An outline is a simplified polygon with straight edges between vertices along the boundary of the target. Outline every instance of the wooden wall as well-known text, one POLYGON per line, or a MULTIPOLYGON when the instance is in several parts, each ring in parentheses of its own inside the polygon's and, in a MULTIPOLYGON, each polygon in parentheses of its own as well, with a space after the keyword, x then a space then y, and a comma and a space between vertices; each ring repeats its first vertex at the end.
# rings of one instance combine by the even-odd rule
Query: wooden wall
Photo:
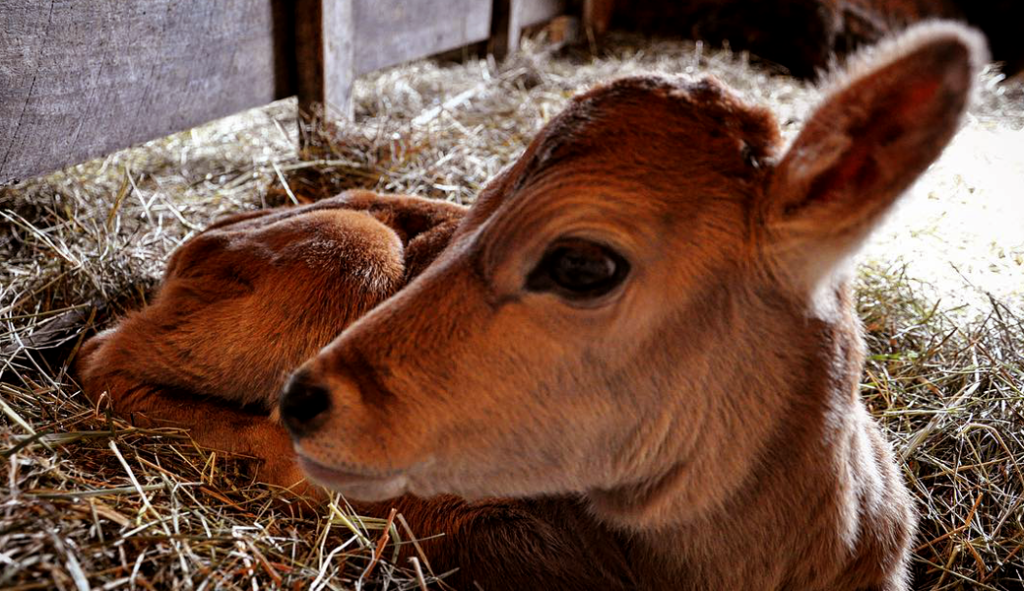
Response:
POLYGON ((475 0, 374 0, 369 2, 355 2, 353 9, 355 23, 355 60, 358 75, 436 53, 487 40, 490 34, 492 2, 475 0))
POLYGON ((347 110, 348 92, 356 75, 490 39, 500 27, 515 28, 500 50, 514 49, 519 29, 552 18, 564 10, 564 0, 52 0, 2 0, 0 11, 0 185, 37 175, 298 93, 303 104, 326 102, 343 114, 347 110))
POLYGON ((32 176, 288 96, 292 91, 285 63, 290 32, 282 29, 284 3, 255 0, 150 0, 131 2, 112 0, 74 1, 4 0, 0 16, 0 182, 32 176))

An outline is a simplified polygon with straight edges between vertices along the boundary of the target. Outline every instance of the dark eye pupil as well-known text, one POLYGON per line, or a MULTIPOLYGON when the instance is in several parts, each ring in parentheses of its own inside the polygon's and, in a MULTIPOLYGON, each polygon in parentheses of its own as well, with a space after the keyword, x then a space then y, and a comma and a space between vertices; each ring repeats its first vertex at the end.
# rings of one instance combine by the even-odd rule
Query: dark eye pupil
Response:
POLYGON ((566 248, 560 248, 552 253, 552 276, 557 284, 568 289, 579 291, 588 290, 606 280, 615 273, 615 261, 599 252, 587 252, 583 250, 574 250, 566 248))
POLYGON ((588 241, 575 240, 557 244, 548 251, 537 266, 527 278, 527 288, 533 291, 557 293, 565 298, 577 300, 598 297, 607 293, 623 281, 629 269, 629 265, 624 258, 605 246, 588 241))

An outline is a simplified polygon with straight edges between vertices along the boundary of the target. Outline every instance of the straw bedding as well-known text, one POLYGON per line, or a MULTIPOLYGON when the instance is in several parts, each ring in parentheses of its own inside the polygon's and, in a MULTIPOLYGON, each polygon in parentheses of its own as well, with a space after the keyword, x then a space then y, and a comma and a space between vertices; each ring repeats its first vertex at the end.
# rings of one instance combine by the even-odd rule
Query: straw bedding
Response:
MULTIPOLYGON (((374 74, 357 82, 355 122, 323 134, 327 149, 301 155, 293 100, 277 103, 0 191, 0 558, 0 589, 318 588, 437 588, 428 564, 393 564, 394 545, 412 543, 400 515, 388 521, 359 518, 339 499, 318 514, 298 511, 299 500, 252 482, 247 460, 196 447, 184 431, 139 429, 88 404, 67 365, 85 336, 145 302, 171 249, 222 214, 319 198, 351 186, 405 192, 468 204, 489 177, 517 156, 531 136, 572 94, 597 82, 640 71, 716 75, 751 99, 773 107, 787 136, 796 132, 821 92, 741 55, 687 43, 618 38, 598 54, 534 42, 504 64, 474 59, 447 65, 426 61, 374 74)), ((1019 589, 1024 571, 1024 329, 1020 303, 1024 277, 1020 180, 1024 174, 1024 95, 1020 82, 1000 83, 997 71, 990 71, 963 134, 914 191, 917 196, 874 241, 859 275, 859 306, 872 350, 862 392, 893 442, 923 519, 913 560, 917 589, 1019 589)))

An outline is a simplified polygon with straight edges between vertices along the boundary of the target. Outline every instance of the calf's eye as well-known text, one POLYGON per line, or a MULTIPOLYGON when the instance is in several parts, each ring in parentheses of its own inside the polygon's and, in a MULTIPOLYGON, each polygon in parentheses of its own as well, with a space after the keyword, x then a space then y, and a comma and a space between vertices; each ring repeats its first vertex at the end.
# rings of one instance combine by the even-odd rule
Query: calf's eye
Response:
POLYGON ((526 285, 527 289, 537 292, 552 292, 568 300, 579 301, 598 298, 608 293, 624 281, 630 267, 625 258, 606 246, 595 242, 578 239, 570 239, 553 243, 537 265, 527 276, 526 285))

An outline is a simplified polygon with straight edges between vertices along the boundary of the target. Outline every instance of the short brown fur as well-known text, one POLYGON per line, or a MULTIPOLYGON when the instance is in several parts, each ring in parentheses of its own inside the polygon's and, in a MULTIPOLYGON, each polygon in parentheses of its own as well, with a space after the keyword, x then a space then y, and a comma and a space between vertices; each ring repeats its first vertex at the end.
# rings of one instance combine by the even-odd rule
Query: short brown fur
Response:
POLYGON ((367 502, 361 509, 381 513, 396 505, 422 533, 447 532, 445 540, 427 545, 435 570, 460 566, 454 584, 459 588, 664 589, 904 590, 914 512, 887 445, 856 394, 862 367, 862 340, 850 300, 845 261, 913 179, 938 155, 955 132, 983 49, 974 34, 950 25, 921 27, 852 66, 791 147, 783 151, 771 113, 749 106, 713 80, 690 82, 644 77, 619 81, 582 95, 539 134, 522 158, 488 186, 470 212, 411 198, 352 193, 307 207, 241 216, 205 232, 177 251, 155 303, 87 343, 80 366, 86 391, 95 398, 106 392, 116 411, 189 425, 200 443, 266 457, 263 479, 288 486, 300 478, 288 438, 271 415, 287 372, 311 356, 285 389, 281 418, 293 428, 301 466, 316 480, 367 502), (631 266, 624 284, 602 299, 579 305, 527 288, 525 278, 554 243, 567 237, 598 242, 622 254, 631 266), (288 403, 312 392, 327 392, 330 405, 310 418, 288 403))

